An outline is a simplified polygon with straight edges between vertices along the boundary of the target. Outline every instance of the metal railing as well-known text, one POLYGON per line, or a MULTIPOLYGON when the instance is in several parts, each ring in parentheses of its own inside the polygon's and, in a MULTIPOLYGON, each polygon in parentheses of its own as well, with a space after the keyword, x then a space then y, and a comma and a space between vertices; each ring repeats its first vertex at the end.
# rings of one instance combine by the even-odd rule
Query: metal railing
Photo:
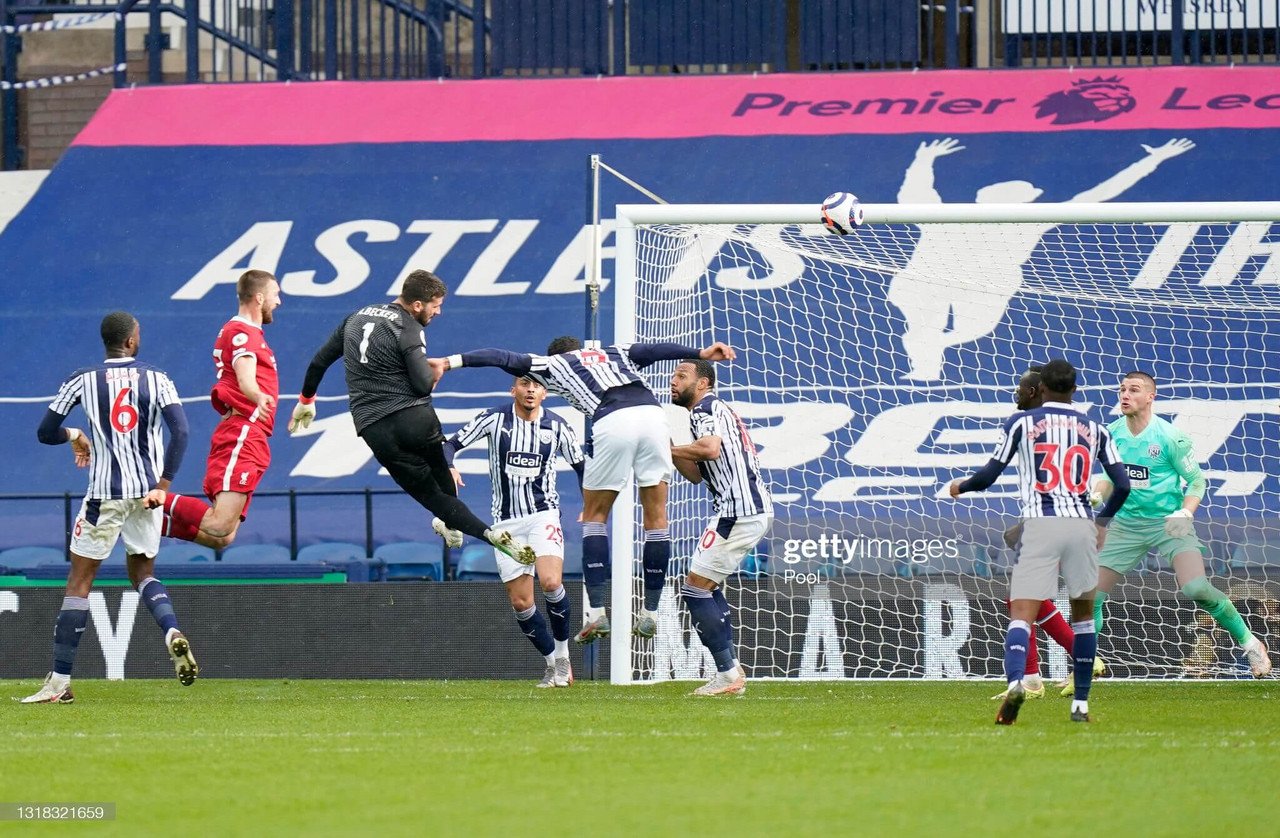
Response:
MULTIPOLYGON (((1238 0, 1219 4, 1182 0, 745 0, 174 0, 88 0, 64 6, 23 0, 0 0, 0 83, 20 83, 18 62, 23 36, 11 27, 38 18, 59 18, 107 9, 115 14, 115 84, 281 80, 391 79, 957 68, 1275 63, 1280 61, 1280 0, 1238 0), (130 25, 145 14, 144 34, 130 25)), ((10 87, 0 94, 5 168, 18 167, 18 92, 10 87)))

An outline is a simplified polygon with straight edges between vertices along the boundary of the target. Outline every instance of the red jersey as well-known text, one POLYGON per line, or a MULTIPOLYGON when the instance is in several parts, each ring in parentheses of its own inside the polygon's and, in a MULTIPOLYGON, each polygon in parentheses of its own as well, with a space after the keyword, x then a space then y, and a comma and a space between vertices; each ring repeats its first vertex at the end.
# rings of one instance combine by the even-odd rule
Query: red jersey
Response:
POLYGON ((279 388, 275 356, 267 344, 261 327, 237 315, 223 326, 215 341, 213 356, 218 379, 211 392, 210 399, 215 410, 224 415, 231 412, 246 419, 263 430, 268 437, 272 432, 277 405, 265 415, 241 392, 233 365, 235 359, 248 355, 256 357, 256 382, 260 391, 278 402, 279 388))

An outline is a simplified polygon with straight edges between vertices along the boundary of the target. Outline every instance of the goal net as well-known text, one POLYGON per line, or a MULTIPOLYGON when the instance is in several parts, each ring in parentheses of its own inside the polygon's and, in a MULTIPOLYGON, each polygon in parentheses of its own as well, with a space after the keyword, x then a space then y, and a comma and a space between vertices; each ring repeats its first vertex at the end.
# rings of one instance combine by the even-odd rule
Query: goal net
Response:
MULTIPOLYGON (((717 393, 732 404, 750 428, 778 508, 772 531, 725 586, 735 613, 735 645, 751 678, 1000 677, 1008 576, 1016 555, 1001 535, 1017 518, 1014 464, 988 492, 950 499, 947 485, 986 463, 1012 410, 1016 383, 1029 366, 1064 356, 1081 371, 1076 405, 1106 424, 1118 418, 1118 382, 1127 370, 1146 370, 1159 382, 1155 412, 1189 435, 1209 487, 1195 522, 1211 580, 1234 601, 1255 635, 1274 638, 1280 626, 1280 533, 1273 522, 1280 507, 1280 227, 1280 204, 869 205, 866 224, 843 238, 824 231, 815 206, 619 206, 615 292, 615 341, 677 341, 698 346, 722 339, 739 350, 736 362, 717 365, 717 393)), ((675 476, 669 502, 673 555, 656 640, 630 637, 631 616, 642 603, 639 508, 620 502, 614 520, 612 679, 617 684, 707 677, 715 671, 678 597, 679 581, 713 512, 706 490, 675 476)), ((1125 577, 1108 602, 1100 653, 1119 677, 1245 677, 1248 667, 1226 633, 1182 594, 1169 564, 1153 552, 1125 577)), ((1041 674, 1065 676, 1067 655, 1040 631, 1041 674)), ((647 369, 648 382, 665 403, 674 362, 647 369)), ((689 439, 687 411, 668 406, 674 440, 689 439)))

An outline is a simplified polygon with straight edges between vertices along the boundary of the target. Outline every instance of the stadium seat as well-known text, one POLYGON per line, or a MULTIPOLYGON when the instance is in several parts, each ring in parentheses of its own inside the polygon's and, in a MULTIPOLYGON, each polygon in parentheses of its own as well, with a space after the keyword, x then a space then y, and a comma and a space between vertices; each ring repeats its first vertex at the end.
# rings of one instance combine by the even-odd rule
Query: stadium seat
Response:
POLYGON ((461 581, 496 581, 500 579, 495 555, 492 547, 484 544, 470 544, 464 548, 457 564, 456 578, 461 581))
POLYGON ((291 561, 291 556, 289 548, 282 545, 272 544, 251 544, 249 545, 237 545, 230 547, 222 553, 221 562, 225 564, 270 564, 287 563, 291 561))
POLYGON ((381 545, 375 549, 374 558, 385 564, 385 577, 386 581, 413 580, 443 581, 443 545, 439 542, 400 542, 381 545))
POLYGON ((930 557, 926 562, 912 562, 912 575, 956 574, 990 576, 990 557, 987 549, 984 545, 959 543, 954 557, 946 554, 950 551, 944 551, 942 556, 930 557))
MULTIPOLYGON (((1237 546, 1232 553, 1229 567, 1234 570, 1268 567, 1280 570, 1280 544, 1272 543, 1247 543, 1237 546)), ((4 564, 3 554, 0 554, 0 564, 4 564)))
POLYGON ((326 542, 305 546, 299 550, 297 561, 319 563, 345 573, 349 582, 378 582, 383 578, 384 564, 381 560, 370 558, 364 546, 346 542, 326 542))
POLYGON ((0 575, 22 575, 18 571, 34 568, 40 565, 60 563, 65 565, 67 562, 66 555, 62 549, 49 547, 18 547, 0 551, 0 575))
POLYGON ((168 565, 192 562, 212 562, 215 557, 214 549, 190 542, 170 539, 162 541, 157 558, 157 565, 168 565))

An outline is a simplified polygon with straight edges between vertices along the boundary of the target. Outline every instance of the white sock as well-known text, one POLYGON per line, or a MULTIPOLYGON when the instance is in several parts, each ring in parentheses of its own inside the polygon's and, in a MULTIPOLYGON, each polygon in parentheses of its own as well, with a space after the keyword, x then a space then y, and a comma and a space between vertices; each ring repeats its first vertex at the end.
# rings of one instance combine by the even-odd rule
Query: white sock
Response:
POLYGON ((555 640, 555 646, 554 657, 559 658, 569 658, 568 644, 568 640, 555 640))
POLYGON ((554 666, 556 656, 553 651, 553 653, 544 656, 546 662, 548 666, 554 666))
POLYGON ((1088 713, 1088 704, 1087 700, 1083 701, 1079 700, 1072 700, 1071 711, 1073 713, 1077 712, 1088 713))
POLYGON ((172 628, 167 631, 164 640, 166 647, 168 646, 174 634, 179 633, 178 629, 172 628))
POLYGON ((647 609, 644 609, 643 612, 644 615, 649 617, 656 622, 658 618, 658 611, 651 611, 647 609))
POLYGON ((62 690, 69 686, 70 679, 70 675, 64 675, 57 673, 51 673, 50 686, 55 690, 62 690))
POLYGON ((598 608, 588 606, 584 612, 584 623, 589 623, 607 615, 606 608, 602 606, 598 608))

